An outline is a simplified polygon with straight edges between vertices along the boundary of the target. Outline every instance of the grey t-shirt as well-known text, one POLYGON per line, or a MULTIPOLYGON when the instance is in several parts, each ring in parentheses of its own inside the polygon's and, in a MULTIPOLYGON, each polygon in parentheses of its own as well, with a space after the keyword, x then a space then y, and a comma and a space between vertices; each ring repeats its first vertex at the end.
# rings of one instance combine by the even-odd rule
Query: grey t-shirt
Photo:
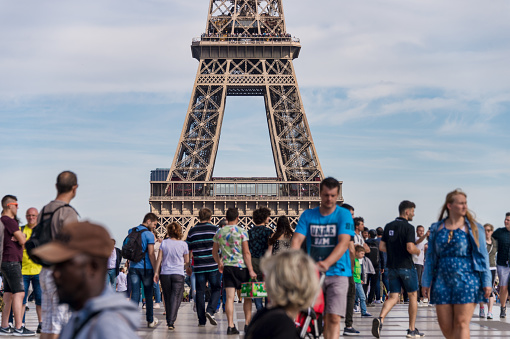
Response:
MULTIPOLYGON (((57 210, 53 216, 51 224, 52 238, 55 238, 56 234, 58 234, 64 225, 74 222, 78 222, 78 215, 76 211, 72 207, 68 206, 69 207, 63 207, 57 210)), ((66 202, 58 200, 54 200, 43 207, 45 214, 50 213, 56 210, 57 208, 66 204, 66 202)), ((38 224, 40 221, 42 216, 41 212, 38 217, 38 224)))

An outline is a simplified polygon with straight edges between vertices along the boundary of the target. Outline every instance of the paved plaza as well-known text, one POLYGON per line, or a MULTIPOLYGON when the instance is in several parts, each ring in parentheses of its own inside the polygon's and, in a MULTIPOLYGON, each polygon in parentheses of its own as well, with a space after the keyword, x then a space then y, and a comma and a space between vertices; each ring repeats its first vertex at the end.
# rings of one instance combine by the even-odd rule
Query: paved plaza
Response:
MULTIPOLYGON (((147 329, 145 319, 145 310, 140 309, 141 327, 137 334, 143 339, 154 339, 171 338, 175 339, 214 338, 243 338, 244 318, 241 304, 236 302, 234 315, 236 326, 242 333, 238 336, 226 336, 227 322, 225 314, 217 313, 218 326, 213 326, 208 323, 205 327, 197 327, 198 321, 191 303, 182 303, 178 315, 174 331, 168 331, 162 308, 153 310, 160 322, 155 329, 147 329)), ((495 320, 480 319, 477 315, 478 311, 477 307, 471 323, 471 338, 510 338, 510 318, 499 319, 499 306, 494 306, 495 320)), ((405 338, 407 327, 408 329, 407 305, 397 304, 386 319, 382 331, 381 338, 405 338)), ((420 332, 424 332, 427 338, 443 338, 439 328, 434 307, 419 307, 416 325, 420 332)), ((354 315, 354 327, 361 332, 360 338, 372 338, 371 331, 372 318, 363 318, 358 314, 354 315)), ((27 314, 26 321, 27 329, 36 330, 37 322, 34 303, 29 303, 30 310, 27 314)), ((375 316, 380 313, 381 305, 366 309, 375 316)))

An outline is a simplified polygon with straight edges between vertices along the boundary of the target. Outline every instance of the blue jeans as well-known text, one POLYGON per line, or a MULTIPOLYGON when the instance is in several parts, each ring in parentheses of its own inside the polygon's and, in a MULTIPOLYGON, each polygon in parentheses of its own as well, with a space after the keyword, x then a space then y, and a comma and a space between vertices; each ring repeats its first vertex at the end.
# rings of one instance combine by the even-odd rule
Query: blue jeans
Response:
POLYGON ((161 303, 161 291, 159 286, 159 282, 157 283, 153 283, 154 293, 155 304, 156 303, 161 303))
POLYGON ((196 281, 196 307, 198 319, 200 325, 206 325, 206 319, 205 312, 207 312, 213 316, 220 297, 221 291, 221 275, 218 270, 212 272, 194 273, 196 281), (211 290, 211 296, 206 310, 205 308, 205 299, 206 281, 208 282, 211 290))
MULTIPOLYGON (((384 270, 384 273, 382 273, 382 280, 384 287, 385 285, 386 291, 389 295, 389 277, 388 270, 386 267, 384 270)), ((383 297, 383 301, 387 300, 386 299, 386 294, 384 294, 383 297)))
POLYGON ((196 303, 196 277, 194 272, 193 271, 190 277, 191 287, 191 295, 194 303, 196 303))
POLYGON ((153 279, 154 273, 153 269, 133 268, 129 268, 128 277, 128 282, 129 280, 132 287, 131 299, 137 306, 140 300, 140 284, 144 285, 143 286, 146 300, 146 318, 147 322, 151 323, 154 321, 153 312, 153 279))
POLYGON ((112 269, 108 269, 107 271, 106 282, 110 284, 115 290, 116 286, 116 269, 114 268, 112 269))
POLYGON ((388 269, 390 289, 389 290, 390 293, 400 293, 403 288, 407 293, 414 292, 418 290, 418 276, 414 266, 410 269, 405 268, 395 269, 388 269))
POLYGON ((360 283, 355 283, 356 291, 356 299, 359 299, 360 303, 361 310, 361 314, 363 315, 367 313, 366 306, 366 300, 365 293, 363 287, 364 286, 360 283))

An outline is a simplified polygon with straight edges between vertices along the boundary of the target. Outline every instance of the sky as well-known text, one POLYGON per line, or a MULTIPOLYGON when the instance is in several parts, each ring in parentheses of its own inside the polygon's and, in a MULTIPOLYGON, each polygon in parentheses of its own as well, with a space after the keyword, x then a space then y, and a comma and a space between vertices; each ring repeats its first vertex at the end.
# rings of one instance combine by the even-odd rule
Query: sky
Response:
MULTIPOLYGON (((406 199, 417 203, 414 223, 428 226, 436 220, 447 193, 459 187, 467 193, 468 204, 479 222, 502 227, 505 213, 510 211, 510 50, 510 2, 462 0, 319 1, 289 0, 283 2, 288 33, 301 39, 302 49, 294 64, 305 110, 323 171, 343 182, 343 196, 369 228, 383 226, 397 216, 399 202, 406 199)), ((59 172, 70 169, 78 174, 78 195, 72 202, 82 218, 104 224, 119 243, 129 228, 138 225, 149 210, 149 178, 151 169, 171 167, 189 102, 198 64, 191 56, 190 41, 205 31, 209 0, 156 0, 20 1, 0 0, 0 195, 11 194, 18 196, 22 223, 27 207, 40 207, 56 197, 55 180, 59 172)), ((262 97, 228 97, 214 176, 276 176, 262 97)))

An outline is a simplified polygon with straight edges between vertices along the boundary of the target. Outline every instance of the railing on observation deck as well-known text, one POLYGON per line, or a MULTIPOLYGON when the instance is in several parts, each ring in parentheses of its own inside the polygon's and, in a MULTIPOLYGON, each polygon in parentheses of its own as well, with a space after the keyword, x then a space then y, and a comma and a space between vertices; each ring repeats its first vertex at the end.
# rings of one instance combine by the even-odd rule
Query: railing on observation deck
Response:
POLYGON ((170 200, 174 197, 179 197, 179 199, 202 199, 206 200, 215 199, 224 199, 229 200, 239 198, 246 200, 268 199, 275 200, 282 198, 293 200, 306 199, 312 198, 319 199, 319 182, 294 182, 290 183, 272 182, 237 182, 233 183, 202 181, 204 182, 181 183, 183 182, 151 182, 151 196, 153 199, 170 200))
POLYGON ((242 36, 220 35, 214 35, 210 36, 206 35, 201 37, 196 37, 192 39, 192 43, 207 42, 221 42, 243 44, 249 44, 256 43, 260 44, 267 43, 278 43, 287 42, 300 43, 300 39, 295 37, 285 36, 242 36))

